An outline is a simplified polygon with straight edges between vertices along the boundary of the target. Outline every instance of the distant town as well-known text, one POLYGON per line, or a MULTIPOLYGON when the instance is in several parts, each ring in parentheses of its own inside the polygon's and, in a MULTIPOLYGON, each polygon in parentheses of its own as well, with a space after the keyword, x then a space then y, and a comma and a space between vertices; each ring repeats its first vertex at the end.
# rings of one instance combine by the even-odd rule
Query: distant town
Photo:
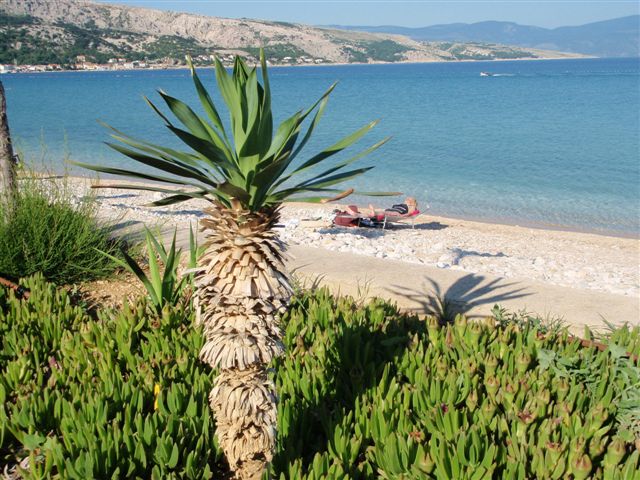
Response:
MULTIPOLYGON (((105 63, 98 63, 91 61, 84 55, 75 56, 75 62, 67 65, 55 64, 30 65, 0 64, 0 73, 20 73, 66 71, 100 71, 179 68, 186 65, 185 61, 172 58, 166 58, 158 60, 140 61, 133 61, 123 58, 111 58, 105 63)), ((296 57, 286 56, 282 58, 275 57, 267 59, 267 65, 304 65, 328 63, 323 59, 302 56, 296 57)), ((231 55, 218 56, 212 54, 193 56, 193 63, 201 65, 211 65, 217 57, 226 66, 232 66, 235 56, 231 55)), ((244 59, 250 64, 259 64, 259 59, 251 55, 244 55, 244 59)))

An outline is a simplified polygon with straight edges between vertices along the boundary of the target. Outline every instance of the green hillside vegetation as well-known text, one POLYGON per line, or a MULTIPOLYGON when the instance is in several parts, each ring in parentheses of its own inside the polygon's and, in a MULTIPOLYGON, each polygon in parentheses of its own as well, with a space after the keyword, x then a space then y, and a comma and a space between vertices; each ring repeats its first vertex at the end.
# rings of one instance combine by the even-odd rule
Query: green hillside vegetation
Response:
POLYGON ((380 40, 382 41, 369 42, 361 44, 368 56, 374 61, 395 62, 402 58, 402 54, 410 50, 409 48, 391 40, 380 40))
MULTIPOLYGON (((33 27, 44 29, 44 25, 36 18, 25 16, 20 17, 7 15, 0 12, 0 41, 5 45, 10 45, 15 47, 0 51, 0 63, 35 64, 46 64, 51 63, 65 65, 73 64, 78 55, 83 55, 90 61, 97 63, 106 63, 111 57, 123 58, 129 61, 153 61, 168 58, 181 61, 187 53, 195 59, 201 55, 209 55, 215 52, 215 46, 204 46, 192 39, 175 36, 161 36, 154 39, 142 34, 118 30, 97 28, 93 22, 88 22, 82 27, 66 23, 54 24, 64 31, 64 35, 59 35, 49 39, 35 34, 33 27)), ((359 42, 356 48, 346 47, 350 54, 351 61, 366 63, 370 60, 388 62, 395 62, 402 59, 402 54, 409 48, 390 40, 369 42, 359 42)), ((290 43, 266 45, 264 49, 267 57, 280 62, 286 57, 297 58, 308 55, 305 51, 290 43)), ((257 58, 259 47, 243 47, 237 49, 257 58)))
POLYGON ((0 42, 5 48, 0 49, 0 63, 6 64, 15 62, 30 63, 52 63, 53 59, 58 59, 58 54, 54 51, 56 47, 52 43, 30 35, 25 27, 38 24, 37 20, 31 17, 23 16, 10 16, 0 12, 0 42), (11 47, 17 44, 21 44, 19 50, 11 47))
POLYGON ((444 51, 449 52, 457 60, 502 60, 528 58, 536 58, 536 55, 528 51, 515 49, 505 46, 475 43, 463 45, 449 42, 436 44, 444 51), (482 53, 474 52, 472 48, 481 49, 487 52, 482 53))
POLYGON ((396 42, 389 40, 383 40, 371 42, 359 42, 354 45, 347 45, 342 48, 343 52, 348 53, 350 62, 367 63, 369 60, 383 62, 396 62, 402 59, 402 54, 410 50, 409 48, 396 42))
MULTIPOLYGON (((265 57, 271 59, 276 59, 280 61, 287 57, 295 58, 307 55, 305 51, 291 44, 273 44, 264 46, 265 57)), ((246 47, 241 50, 247 51, 246 52, 256 58, 259 58, 260 47, 246 47)))
POLYGON ((56 23, 55 26, 60 28, 65 34, 53 34, 51 39, 36 33, 36 29, 46 30, 45 26, 38 19, 26 16, 20 17, 7 15, 0 12, 0 43, 13 47, 0 50, 0 63, 35 64, 47 64, 51 63, 65 65, 73 64, 78 55, 83 55, 90 61, 97 63, 106 63, 112 57, 124 58, 128 61, 155 60, 170 58, 183 59, 186 52, 195 57, 210 53, 213 48, 201 46, 193 40, 175 36, 162 36, 150 39, 145 35, 123 31, 97 28, 92 22, 82 27, 66 23, 56 23), (142 51, 132 46, 143 42, 147 42, 142 51))

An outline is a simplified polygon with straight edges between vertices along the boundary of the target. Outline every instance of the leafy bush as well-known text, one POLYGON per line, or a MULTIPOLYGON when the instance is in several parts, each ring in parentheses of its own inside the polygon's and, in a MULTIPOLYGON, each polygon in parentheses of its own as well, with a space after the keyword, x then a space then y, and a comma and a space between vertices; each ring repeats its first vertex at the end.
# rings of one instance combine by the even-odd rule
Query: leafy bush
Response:
MULTIPOLYGON (((453 325, 439 327, 436 320, 400 315, 394 306, 378 300, 360 308, 347 298, 334 298, 324 290, 300 294, 283 322, 288 353, 278 361, 276 379, 280 393, 278 451, 272 468, 275 478, 439 478, 607 478, 635 479, 640 465, 640 451, 619 417, 630 394, 638 391, 638 369, 619 350, 633 345, 640 332, 638 327, 611 334, 621 345, 609 345, 606 351, 584 347, 565 332, 546 331, 534 322, 468 323, 460 317, 453 325)), ((67 295, 38 279, 26 281, 33 294, 27 302, 14 299, 12 293, 0 292, 0 469, 22 462, 24 478, 211 478, 216 472, 224 475, 224 460, 214 441, 212 420, 206 400, 214 376, 195 359, 202 344, 201 332, 192 326, 192 313, 181 306, 164 308, 161 316, 147 315, 145 301, 117 312, 102 312, 96 321, 71 304, 67 295)))
POLYGON ((6 214, 0 205, 0 274, 16 277, 24 277, 41 271, 46 278, 57 283, 71 283, 82 280, 89 280, 104 277, 113 272, 116 266, 111 260, 100 253, 97 249, 114 254, 118 251, 116 243, 110 239, 107 231, 96 219, 97 205, 91 196, 79 203, 75 203, 70 194, 65 179, 53 181, 37 178, 20 180, 17 192, 16 207, 11 214, 6 214))

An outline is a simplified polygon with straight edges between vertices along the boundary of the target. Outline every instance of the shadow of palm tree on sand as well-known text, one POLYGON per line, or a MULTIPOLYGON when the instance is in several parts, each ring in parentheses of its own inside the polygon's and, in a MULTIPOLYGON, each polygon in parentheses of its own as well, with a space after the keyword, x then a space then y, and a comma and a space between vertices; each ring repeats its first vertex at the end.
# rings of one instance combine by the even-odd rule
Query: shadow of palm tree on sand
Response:
POLYGON ((410 300, 412 304, 419 305, 421 310, 436 316, 443 322, 451 322, 457 314, 468 315, 470 311, 481 305, 494 304, 531 295, 525 291, 525 288, 514 288, 519 284, 515 282, 506 282, 502 279, 496 279, 485 283, 486 277, 474 274, 467 274, 457 280, 445 290, 431 278, 424 279, 428 282, 422 289, 410 289, 396 285, 389 289, 391 293, 410 300))

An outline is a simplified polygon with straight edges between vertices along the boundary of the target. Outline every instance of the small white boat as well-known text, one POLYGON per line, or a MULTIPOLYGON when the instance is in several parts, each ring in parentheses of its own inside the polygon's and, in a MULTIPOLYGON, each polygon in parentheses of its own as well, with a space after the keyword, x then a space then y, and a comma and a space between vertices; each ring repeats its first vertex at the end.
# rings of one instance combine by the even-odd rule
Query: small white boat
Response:
POLYGON ((480 76, 484 77, 488 77, 493 76, 493 74, 489 72, 482 71, 481 73, 480 71, 480 76))

